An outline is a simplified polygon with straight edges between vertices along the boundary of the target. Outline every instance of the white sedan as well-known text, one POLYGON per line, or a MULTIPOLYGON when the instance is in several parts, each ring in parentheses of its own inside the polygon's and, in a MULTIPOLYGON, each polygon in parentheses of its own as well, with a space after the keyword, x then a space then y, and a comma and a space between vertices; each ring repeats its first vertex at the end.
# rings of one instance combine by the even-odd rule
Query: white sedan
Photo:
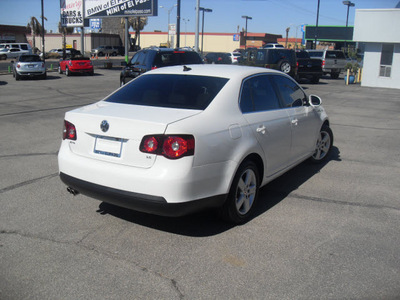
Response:
POLYGON ((237 224, 248 221, 254 210, 260 188, 306 159, 317 162, 327 159, 334 140, 328 118, 321 104, 321 99, 314 95, 307 96, 301 87, 290 77, 278 71, 261 68, 229 65, 191 65, 161 68, 145 73, 97 103, 70 111, 65 114, 63 138, 58 157, 60 178, 68 187, 68 191, 74 195, 81 193, 118 206, 158 215, 179 216, 207 208, 219 208, 222 218, 237 224))

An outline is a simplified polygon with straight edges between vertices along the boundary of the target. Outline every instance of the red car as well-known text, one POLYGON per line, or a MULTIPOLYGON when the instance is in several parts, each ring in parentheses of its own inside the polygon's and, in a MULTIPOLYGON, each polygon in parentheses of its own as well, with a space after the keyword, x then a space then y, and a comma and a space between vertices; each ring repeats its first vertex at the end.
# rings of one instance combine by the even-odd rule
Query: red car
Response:
POLYGON ((89 58, 85 57, 71 57, 64 59, 60 59, 58 70, 59 74, 62 74, 64 71, 67 76, 69 76, 74 73, 86 73, 90 75, 94 75, 94 71, 92 63, 89 58))

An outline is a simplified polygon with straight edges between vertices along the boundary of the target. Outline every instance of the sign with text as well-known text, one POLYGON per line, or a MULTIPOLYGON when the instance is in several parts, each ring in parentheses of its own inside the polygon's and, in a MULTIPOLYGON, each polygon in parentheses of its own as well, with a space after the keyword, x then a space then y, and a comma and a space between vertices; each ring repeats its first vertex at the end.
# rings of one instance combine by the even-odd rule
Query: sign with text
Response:
POLYGON ((85 0, 60 0, 60 18, 61 26, 64 27, 83 27, 84 25, 83 6, 83 1, 85 0))
POLYGON ((157 16, 158 12, 158 0, 85 0, 85 10, 84 14, 85 18, 92 18, 115 17, 157 16))

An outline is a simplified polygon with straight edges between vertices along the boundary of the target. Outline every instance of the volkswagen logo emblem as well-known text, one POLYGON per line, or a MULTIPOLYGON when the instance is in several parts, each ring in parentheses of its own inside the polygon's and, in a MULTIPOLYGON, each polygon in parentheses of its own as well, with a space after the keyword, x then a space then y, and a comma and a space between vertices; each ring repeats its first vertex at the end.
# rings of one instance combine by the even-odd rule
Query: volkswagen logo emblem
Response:
POLYGON ((103 132, 107 132, 109 128, 109 123, 105 120, 103 120, 100 125, 100 127, 103 132))

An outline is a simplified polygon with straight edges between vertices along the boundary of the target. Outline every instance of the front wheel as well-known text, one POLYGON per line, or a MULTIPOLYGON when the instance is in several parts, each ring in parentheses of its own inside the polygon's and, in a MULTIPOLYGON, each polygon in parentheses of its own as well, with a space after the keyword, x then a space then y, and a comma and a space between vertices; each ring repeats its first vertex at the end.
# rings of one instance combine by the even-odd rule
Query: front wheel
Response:
POLYGON ((329 126, 325 125, 321 128, 316 144, 315 153, 311 156, 310 161, 314 163, 318 163, 322 162, 327 159, 329 153, 332 147, 333 143, 333 135, 332 131, 329 126))
POLYGON ((253 212, 258 195, 259 189, 259 183, 260 183, 258 170, 255 164, 251 161, 245 161, 239 168, 234 178, 226 201, 221 209, 222 218, 229 222, 236 224, 243 224, 249 220, 253 212))

